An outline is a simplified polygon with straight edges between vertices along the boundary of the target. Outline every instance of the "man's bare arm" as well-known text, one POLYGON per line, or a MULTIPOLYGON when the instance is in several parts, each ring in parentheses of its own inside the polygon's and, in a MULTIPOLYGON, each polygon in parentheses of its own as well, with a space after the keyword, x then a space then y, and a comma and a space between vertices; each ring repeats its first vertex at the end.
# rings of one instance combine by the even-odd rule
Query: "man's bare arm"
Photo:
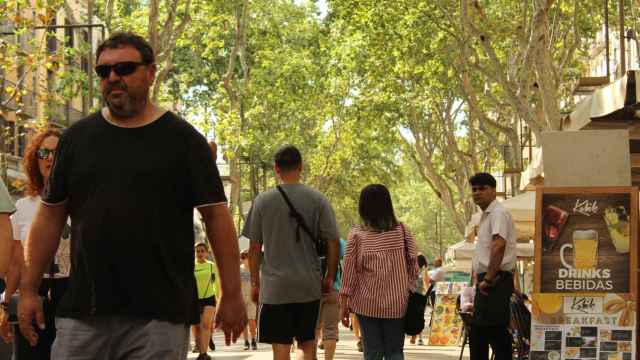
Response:
POLYGON ((222 295, 226 292, 240 291, 239 252, 239 248, 235 228, 230 214, 226 205, 221 204, 198 208, 203 218, 206 228, 206 232, 219 270, 221 290, 222 295))
POLYGON ((236 341, 245 328, 247 321, 246 310, 241 298, 239 247, 235 230, 232 219, 226 204, 201 207, 199 210, 203 217, 205 224, 208 238, 215 257, 219 272, 221 293, 215 318, 215 327, 221 329, 225 335, 225 344, 229 344, 236 341))
POLYGON ((13 240, 12 228, 9 215, 8 213, 1 213, 0 216, 0 278, 4 278, 9 266, 11 259, 12 252, 13 240))
POLYGON ((506 240, 499 235, 494 235, 493 240, 491 246, 491 251, 490 260, 487 273, 485 277, 492 280, 495 278, 500 269, 504 255, 506 247, 506 240))
POLYGON ((249 264, 251 276, 251 282, 252 286, 259 286, 260 282, 260 277, 259 273, 260 265, 262 258, 262 244, 258 242, 250 241, 249 254, 249 264))
POLYGON ((25 248, 25 262, 24 271, 21 275, 20 284, 20 289, 21 293, 28 292, 33 293, 37 293, 43 275, 54 257, 60 242, 60 237, 69 214, 66 204, 52 205, 41 203, 38 209, 27 236, 25 248))
POLYGON ((327 278, 334 280, 337 272, 338 263, 339 259, 339 253, 340 249, 339 240, 332 241, 327 241, 327 278))

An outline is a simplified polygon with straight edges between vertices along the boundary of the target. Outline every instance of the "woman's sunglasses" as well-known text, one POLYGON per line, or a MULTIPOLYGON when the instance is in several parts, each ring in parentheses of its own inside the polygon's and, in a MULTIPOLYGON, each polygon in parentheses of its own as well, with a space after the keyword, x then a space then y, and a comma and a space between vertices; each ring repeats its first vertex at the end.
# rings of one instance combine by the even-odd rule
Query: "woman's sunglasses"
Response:
POLYGON ((138 67, 146 64, 139 62, 125 61, 127 62, 120 62, 115 64, 109 65, 99 65, 95 67, 95 71, 98 76, 103 79, 108 78, 110 75, 112 70, 119 76, 126 76, 131 74, 136 71, 138 67))
POLYGON ((55 154, 56 150, 54 150, 43 148, 41 148, 37 150, 37 157, 42 160, 48 159, 51 154, 51 156, 55 156, 55 154))

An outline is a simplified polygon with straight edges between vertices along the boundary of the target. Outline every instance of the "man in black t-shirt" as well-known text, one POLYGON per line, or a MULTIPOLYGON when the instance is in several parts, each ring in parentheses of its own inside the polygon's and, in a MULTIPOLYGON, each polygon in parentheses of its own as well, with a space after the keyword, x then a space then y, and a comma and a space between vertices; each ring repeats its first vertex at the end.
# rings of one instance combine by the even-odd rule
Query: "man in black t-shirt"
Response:
MULTIPOLYGON (((193 248, 194 239, 193 212, 196 207, 202 215, 219 269, 221 292, 215 323, 224 331, 227 343, 236 340, 246 324, 246 314, 240 290, 238 244, 215 161, 206 140, 192 126, 169 111, 161 109, 149 101, 149 90, 155 78, 156 67, 152 49, 144 39, 131 33, 116 33, 99 46, 96 56, 96 69, 106 107, 71 126, 61 137, 51 175, 27 240, 26 270, 21 283, 21 300, 19 306, 20 329, 33 346, 37 340, 32 321, 43 324, 42 309, 36 296, 39 282, 55 252, 67 215, 72 219, 72 263, 69 288, 59 305, 56 319, 57 335, 52 352, 52 359, 186 359, 188 340, 188 324, 197 323, 198 315, 193 248)), ((205 352, 198 359, 209 359, 205 352)))

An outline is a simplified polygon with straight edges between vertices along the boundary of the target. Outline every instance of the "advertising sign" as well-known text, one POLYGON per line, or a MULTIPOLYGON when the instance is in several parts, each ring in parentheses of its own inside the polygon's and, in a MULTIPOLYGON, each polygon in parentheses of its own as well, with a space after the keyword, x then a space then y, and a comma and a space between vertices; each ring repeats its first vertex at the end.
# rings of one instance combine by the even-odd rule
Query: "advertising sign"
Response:
POLYGON ((463 326, 462 322, 456 311, 456 301, 458 296, 467 285, 467 283, 461 282, 436 282, 436 303, 432 313, 431 329, 429 337, 429 345, 456 345, 461 337, 463 326))
POLYGON ((552 360, 569 359, 630 359, 635 352, 636 323, 637 263, 637 229, 638 197, 636 188, 626 187, 589 188, 542 188, 538 190, 536 208, 536 265, 533 301, 531 358, 552 360))

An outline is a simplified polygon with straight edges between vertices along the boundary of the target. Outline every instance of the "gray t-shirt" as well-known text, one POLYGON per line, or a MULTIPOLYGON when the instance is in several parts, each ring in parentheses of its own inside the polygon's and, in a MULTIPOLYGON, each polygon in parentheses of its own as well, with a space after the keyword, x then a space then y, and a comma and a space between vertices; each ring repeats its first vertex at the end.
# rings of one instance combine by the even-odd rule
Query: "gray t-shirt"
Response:
POLYGON ((0 213, 6 213, 10 214, 15 213, 16 209, 12 200, 3 181, 0 180, 0 213))
MULTIPOLYGON (((320 264, 313 241, 300 226, 298 242, 296 233, 298 228, 297 222, 290 214, 290 210, 284 199, 277 189, 272 189, 259 195, 255 200, 246 222, 242 233, 253 242, 263 243, 263 258, 261 266, 260 301, 267 304, 280 304, 310 302, 321 299, 321 275, 320 264)), ((283 184, 283 189, 298 212, 302 215, 310 229, 328 241, 338 241, 339 236, 334 213, 327 199, 319 192, 303 184, 283 184)))

